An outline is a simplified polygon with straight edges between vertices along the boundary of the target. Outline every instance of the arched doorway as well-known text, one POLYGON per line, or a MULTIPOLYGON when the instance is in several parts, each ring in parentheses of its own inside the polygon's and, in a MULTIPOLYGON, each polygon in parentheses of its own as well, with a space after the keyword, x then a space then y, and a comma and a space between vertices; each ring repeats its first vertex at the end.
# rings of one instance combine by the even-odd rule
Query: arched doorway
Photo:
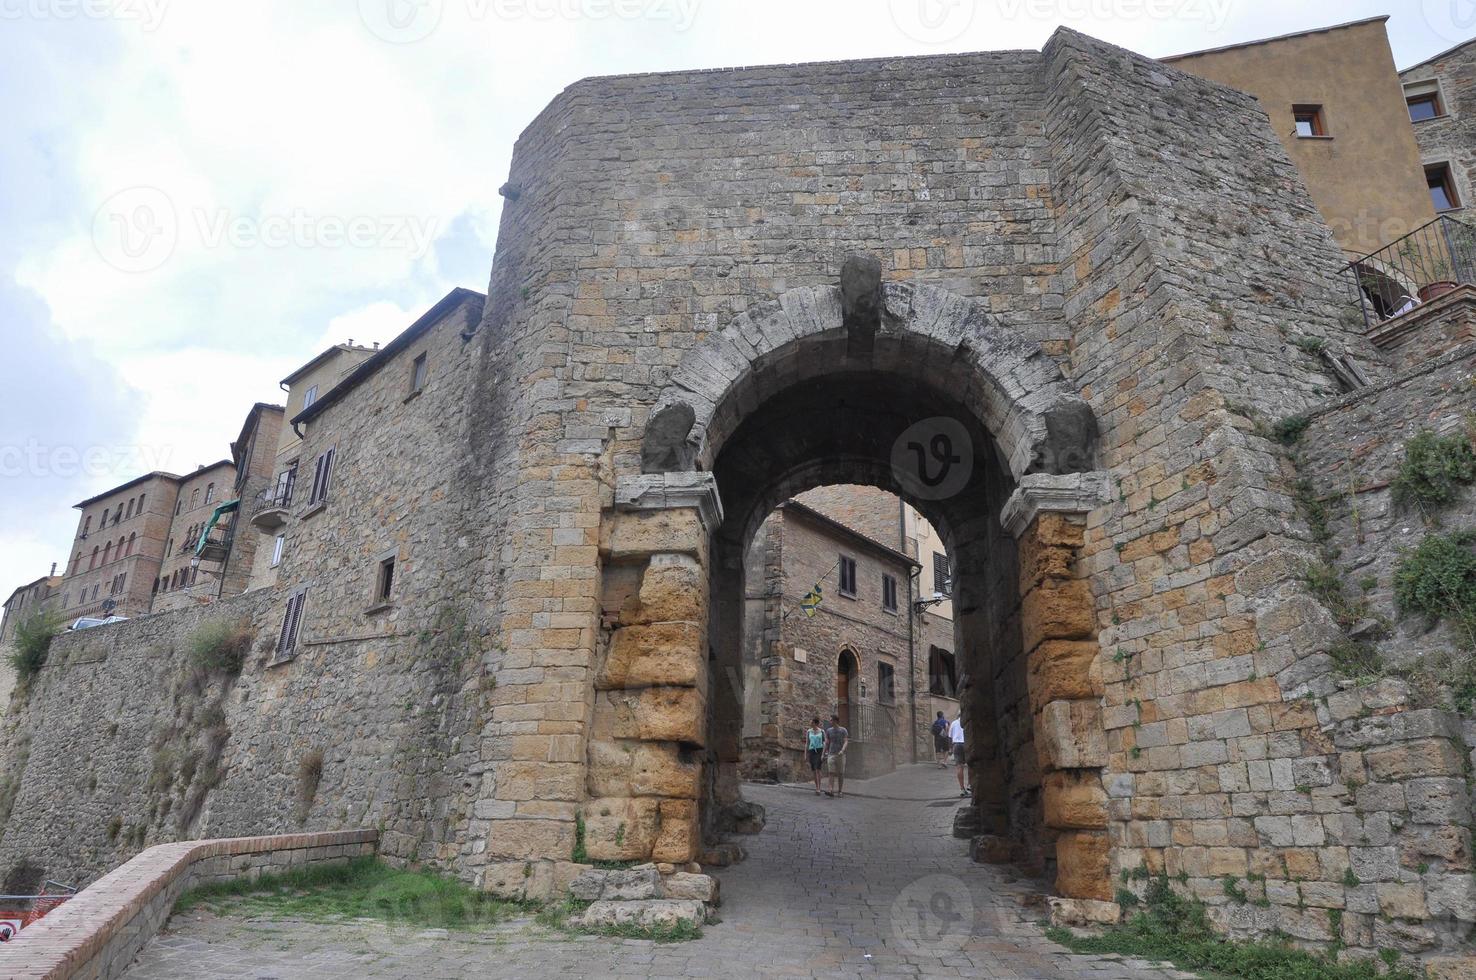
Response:
POLYGON ((849 730, 854 730, 852 709, 852 700, 860 697, 857 656, 852 650, 842 649, 837 659, 836 680, 836 704, 835 713, 840 719, 841 725, 849 730))
MULTIPOLYGON (((1040 871, 1055 862, 1076 866, 1060 887, 1067 895, 1110 898, 1106 804, 1100 776, 1105 757, 1091 592, 1073 570, 1087 512, 1108 498, 1106 475, 1096 472, 1096 423, 1087 405, 1039 348, 998 327, 979 304, 930 286, 882 285, 875 263, 850 261, 839 288, 799 288, 754 309, 689 352, 653 410, 642 449, 643 476, 616 485, 616 510, 699 513, 706 538, 692 554, 709 576, 700 611, 706 626, 708 681, 689 704, 706 712, 705 730, 690 739, 702 752, 701 824, 710 828, 742 801, 738 778, 744 703, 742 661, 744 553, 758 526, 778 504, 814 487, 842 483, 876 487, 904 497, 938 530, 951 557, 959 695, 980 832, 1008 842, 1011 859, 1040 871)), ((836 693, 848 701, 860 673, 837 664, 836 693)))

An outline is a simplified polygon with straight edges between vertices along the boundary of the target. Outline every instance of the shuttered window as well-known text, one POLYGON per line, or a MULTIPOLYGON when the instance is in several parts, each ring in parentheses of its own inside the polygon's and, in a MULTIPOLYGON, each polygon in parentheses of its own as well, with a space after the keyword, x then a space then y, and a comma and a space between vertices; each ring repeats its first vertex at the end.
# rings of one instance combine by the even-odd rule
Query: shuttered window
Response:
POLYGON ((332 468, 335 455, 335 448, 330 448, 318 457, 315 466, 312 488, 308 504, 313 506, 326 500, 330 489, 332 468))
POLYGON ((307 592, 305 588, 291 596, 287 602, 281 634, 276 655, 279 660, 288 658, 295 654, 300 631, 301 621, 307 592))

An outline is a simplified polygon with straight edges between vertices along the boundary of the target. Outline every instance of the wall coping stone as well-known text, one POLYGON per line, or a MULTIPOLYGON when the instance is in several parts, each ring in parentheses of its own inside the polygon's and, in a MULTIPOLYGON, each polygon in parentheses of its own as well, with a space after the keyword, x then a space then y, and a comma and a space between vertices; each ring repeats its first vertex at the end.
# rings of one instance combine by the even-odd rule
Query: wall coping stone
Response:
POLYGON ((619 476, 616 484, 614 504, 616 511, 653 511, 688 508, 697 510, 705 531, 710 532, 720 526, 723 520, 723 508, 715 477, 710 472, 666 472, 666 473, 619 476))
POLYGON ((1006 502, 1001 513, 1001 524, 1017 541, 1043 512, 1084 514, 1111 501, 1112 482, 1109 472, 1099 471, 1064 475, 1030 474, 1022 477, 1017 488, 1006 502))
POLYGON ((1461 284, 1450 292, 1373 326, 1366 334, 1374 345, 1383 350, 1397 348, 1418 334, 1431 322, 1448 316, 1453 307, 1476 307, 1476 288, 1469 284, 1461 284))
MULTIPOLYGON (((22 931, 10 942, 0 946, 0 977, 64 979, 83 973, 108 947, 111 941, 129 931, 154 898, 192 869, 194 864, 213 858, 377 843, 378 831, 362 830, 175 842, 152 846, 90 885, 55 910, 22 931)), ((135 951, 153 935, 146 924, 141 924, 135 951)), ((104 963, 98 975, 109 975, 104 963)))

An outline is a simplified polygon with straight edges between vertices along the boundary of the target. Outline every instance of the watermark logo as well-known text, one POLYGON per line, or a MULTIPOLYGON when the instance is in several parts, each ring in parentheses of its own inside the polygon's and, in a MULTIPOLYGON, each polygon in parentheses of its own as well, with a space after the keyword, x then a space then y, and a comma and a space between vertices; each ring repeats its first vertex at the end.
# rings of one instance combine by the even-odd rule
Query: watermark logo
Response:
POLYGON ((1149 20, 1205 24, 1210 32, 1217 32, 1223 27, 1236 0, 993 0, 995 8, 1004 20, 1026 18, 1053 24, 1115 20, 1139 21, 1149 20))
POLYGON ((123 473, 151 472, 168 469, 170 450, 166 447, 139 445, 103 446, 50 445, 31 438, 23 444, 0 445, 0 478, 43 478, 108 477, 123 473))
POLYGON ((444 0, 359 0, 359 15, 366 28, 377 37, 390 43, 407 44, 418 42, 430 36, 440 25, 444 11, 444 0))
POLYGON ((406 253, 413 261, 425 257, 433 246, 437 230, 436 219, 405 215, 353 215, 316 214, 300 207, 284 213, 240 215, 223 208, 191 208, 181 216, 166 193, 151 187, 132 187, 111 196, 94 216, 93 237, 96 251, 110 265, 123 272, 140 273, 158 269, 172 256, 183 239, 200 248, 336 249, 341 248, 392 250, 406 253))
POLYGON ((945 44, 962 36, 972 24, 977 12, 977 0, 889 0, 890 11, 893 22, 905 36, 925 44, 945 44))
POLYGON ((1438 35, 1449 42, 1457 43, 1469 40, 1476 31, 1476 0, 1421 0, 1421 11, 1426 24, 1438 35))
MULTIPOLYGON (((678 32, 688 31, 695 20, 701 0, 455 0, 468 21, 479 22, 488 20, 549 22, 554 21, 647 21, 669 23, 678 32)), ((371 33, 388 43, 407 44, 425 40, 441 26, 445 12, 445 0, 359 0, 360 19, 371 33)))
POLYGON ((152 32, 161 25, 170 0, 0 0, 0 21, 41 20, 71 21, 76 20, 112 20, 138 23, 143 31, 152 32))
POLYGON ((893 475, 906 494, 916 499, 939 500, 955 496, 966 487, 973 473, 974 448, 967 429, 959 420, 948 417, 933 417, 914 424, 906 429, 893 444, 890 459, 893 475))
POLYGON ((970 939, 974 931, 975 911, 972 896, 963 881, 956 877, 938 874, 924 877, 908 884, 891 905, 891 922, 893 935, 901 947, 916 953, 936 954, 957 951, 970 939))
POLYGON ((178 219, 172 200, 162 191, 154 187, 136 186, 118 192, 107 199, 94 215, 93 239, 96 250, 106 262, 121 271, 133 273, 147 272, 162 266, 173 253, 178 241, 178 219))

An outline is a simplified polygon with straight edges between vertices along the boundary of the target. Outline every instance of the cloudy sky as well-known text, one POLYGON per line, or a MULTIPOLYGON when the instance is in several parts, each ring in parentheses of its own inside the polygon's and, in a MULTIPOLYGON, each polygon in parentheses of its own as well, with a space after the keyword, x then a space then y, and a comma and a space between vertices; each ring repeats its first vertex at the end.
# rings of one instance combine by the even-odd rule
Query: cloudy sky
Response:
POLYGON ((359 0, 215 2, 208 0, 0 0, 0 329, 6 341, 0 405, 0 598, 65 559, 79 499, 153 468, 184 472, 222 457, 252 402, 281 400, 278 380, 332 342, 388 340, 453 285, 485 289, 511 149, 519 132, 563 86, 590 75, 986 49, 1037 48, 1060 23, 1154 56, 1210 47, 1385 13, 1398 64, 1414 63, 1476 33, 1473 0, 1289 3, 1284 0, 359 0))

